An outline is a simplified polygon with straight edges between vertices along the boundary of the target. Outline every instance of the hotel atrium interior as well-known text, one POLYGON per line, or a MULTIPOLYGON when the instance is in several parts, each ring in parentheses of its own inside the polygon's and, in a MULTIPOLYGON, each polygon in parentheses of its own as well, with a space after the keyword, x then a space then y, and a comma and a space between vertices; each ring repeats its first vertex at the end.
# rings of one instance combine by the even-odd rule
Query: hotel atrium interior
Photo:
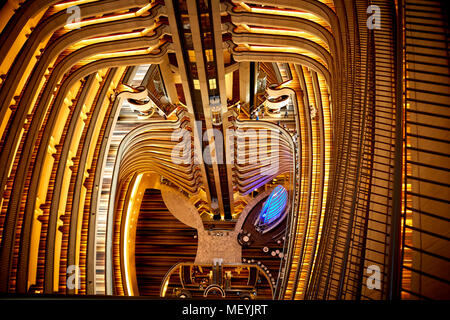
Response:
POLYGON ((450 118, 449 13, 446 1, 420 0, 2 0, 0 4, 0 290, 1 296, 140 296, 163 299, 336 300, 450 300, 450 118))

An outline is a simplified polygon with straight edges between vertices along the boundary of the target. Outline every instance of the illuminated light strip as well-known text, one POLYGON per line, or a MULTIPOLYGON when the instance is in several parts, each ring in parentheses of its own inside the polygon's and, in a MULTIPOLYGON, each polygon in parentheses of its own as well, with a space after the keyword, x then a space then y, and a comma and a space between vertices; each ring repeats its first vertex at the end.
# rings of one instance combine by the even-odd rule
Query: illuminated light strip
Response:
MULTIPOLYGON (((317 238, 317 243, 320 243, 322 232, 323 222, 326 210, 326 204, 328 192, 328 186, 330 166, 331 152, 331 142, 332 124, 331 117, 332 111, 330 106, 330 102, 328 96, 328 91, 325 79, 320 73, 317 73, 319 85, 321 93, 322 105, 323 116, 324 136, 324 159, 321 161, 324 161, 324 177, 322 205, 318 231, 317 238)), ((316 262, 318 251, 316 246, 316 251, 314 256, 312 260, 312 269, 314 269, 316 262)))
POLYGON ((325 140, 325 170, 324 193, 324 199, 322 210, 322 214, 325 214, 326 197, 327 195, 325 191, 328 184, 329 175, 329 171, 331 155, 332 128, 332 111, 330 105, 329 97, 328 92, 326 81, 323 76, 319 73, 317 73, 319 81, 319 86, 322 94, 321 95, 322 102, 323 116, 325 140))
POLYGON ((123 14, 115 16, 106 17, 102 18, 92 19, 84 21, 66 24, 64 27, 65 29, 69 29, 69 30, 73 29, 77 29, 88 25, 100 23, 113 21, 136 17, 135 16, 135 13, 126 13, 128 14, 123 14))
POLYGON ((75 49, 95 43, 96 43, 119 40, 125 39, 142 36, 145 36, 150 32, 154 30, 154 26, 153 28, 146 28, 142 31, 138 32, 127 33, 123 34, 108 36, 94 38, 82 40, 78 42, 71 47, 71 49, 75 49))
POLYGON ((152 5, 153 7, 152 3, 150 3, 148 4, 137 11, 136 11, 135 15, 138 16, 142 15, 144 13, 150 9, 151 9, 152 5))
POLYGON ((335 12, 336 10, 335 11, 334 1, 332 0, 317 0, 322 3, 323 3, 329 7, 335 12))
POLYGON ((98 1, 99 0, 78 0, 70 2, 56 4, 52 7, 57 10, 63 10, 73 6, 76 6, 87 3, 98 1))
POLYGON ((301 18, 312 21, 324 27, 330 27, 330 26, 327 22, 313 14, 307 12, 303 12, 288 10, 279 10, 273 9, 259 8, 251 7, 251 12, 257 13, 268 14, 287 16, 301 18))
POLYGON ((251 7, 247 5, 247 4, 242 1, 238 1, 237 4, 238 4, 247 11, 251 12, 251 7))
POLYGON ((130 296, 133 296, 134 294, 130 281, 130 277, 128 267, 129 256, 128 249, 128 238, 129 228, 131 228, 129 219, 134 205, 135 199, 136 194, 142 178, 143 174, 141 173, 136 177, 128 205, 127 212, 125 220, 124 233, 123 249, 124 255, 124 262, 125 276, 127 291, 130 296))
MULTIPOLYGON (((290 53, 301 54, 309 57, 317 61, 327 68, 328 68, 328 65, 321 58, 307 50, 295 47, 282 47, 266 46, 254 45, 244 44, 245 47, 248 48, 248 51, 259 52, 275 52, 286 53, 286 52, 290 53)), ((238 51, 243 51, 242 47, 237 46, 235 50, 238 51)))
MULTIPOLYGON (((304 290, 307 285, 306 281, 309 263, 313 269, 314 267, 317 255, 317 245, 315 248, 315 252, 313 252, 314 244, 314 237, 317 236, 317 242, 320 242, 321 231, 325 209, 327 190, 325 184, 328 180, 329 156, 329 152, 326 147, 330 142, 330 131, 330 122, 326 118, 330 116, 329 109, 329 101, 326 95, 328 91, 326 85, 324 78, 318 73, 317 73, 321 95, 324 125, 325 145, 320 145, 320 133, 317 121, 311 121, 313 145, 312 144, 313 151, 312 166, 313 170, 312 181, 310 212, 309 224, 306 237, 306 244, 304 254, 304 262, 301 267, 301 271, 298 279, 299 281, 297 289, 295 293, 295 299, 302 299, 304 296, 304 290), (321 174, 327 175, 324 181, 321 213, 318 212, 319 201, 319 196, 321 174), (320 156, 322 147, 324 150, 324 160, 320 156), (325 164, 325 172, 321 171, 323 161, 325 164), (319 226, 319 232, 315 233, 316 226, 319 226), (317 214, 321 214, 319 218, 317 214)), ((305 67, 302 67, 308 93, 309 105, 315 105, 315 101, 313 98, 314 89, 311 75, 305 67)))
POLYGON ((169 279, 167 279, 164 284, 162 293, 162 297, 164 298, 166 294, 169 283, 169 279))
POLYGON ((133 50, 129 51, 122 51, 111 53, 103 53, 95 55, 89 58, 89 60, 95 60, 109 58, 121 57, 135 55, 140 55, 147 54, 151 52, 156 48, 159 46, 152 46, 146 49, 133 50))
MULTIPOLYGON (((308 227, 306 231, 305 244, 303 253, 304 257, 302 264, 299 266, 300 270, 297 289, 294 293, 295 299, 302 299, 304 296, 304 292, 306 285, 306 274, 308 271, 309 264, 313 262, 312 250, 314 243, 315 230, 318 223, 318 209, 319 201, 318 192, 320 189, 321 174, 320 165, 322 160, 320 156, 320 147, 321 149, 319 125, 316 121, 311 121, 312 153, 312 173, 311 186, 310 213, 308 221, 308 227)), ((316 108, 315 91, 313 85, 313 80, 309 71, 302 65, 304 78, 308 94, 308 103, 316 108)))
POLYGON ((101 23, 126 19, 140 16, 145 12, 152 7, 152 4, 148 4, 135 12, 122 14, 113 16, 93 19, 91 19, 79 22, 71 23, 65 25, 64 28, 69 30, 73 29, 77 29, 88 25, 101 23))
MULTIPOLYGON (((406 226, 414 227, 413 211, 406 207, 413 207, 412 184, 408 182, 408 178, 412 173, 412 165, 410 161, 412 160, 411 144, 411 126, 410 122, 411 118, 411 113, 407 110, 412 108, 409 102, 408 104, 404 98, 403 105, 403 113, 404 115, 402 120, 405 125, 405 129, 402 150, 403 157, 407 160, 403 162, 402 169, 402 183, 401 210, 403 214, 403 219, 400 219, 401 223, 401 236, 403 240, 401 244, 403 251, 403 258, 401 261, 401 286, 400 294, 402 299, 411 299, 411 294, 405 291, 406 290, 412 291, 412 278, 413 280, 412 270, 404 268, 405 266, 411 268, 413 265, 413 242, 413 230, 405 227, 406 226)), ((403 51, 403 57, 405 58, 408 56, 403 51)))
POLYGON ((303 31, 292 30, 284 29, 279 29, 259 27, 251 27, 245 24, 240 24, 244 29, 251 33, 258 33, 276 35, 292 36, 297 37, 303 38, 314 42, 318 44, 324 48, 329 52, 330 52, 329 46, 320 38, 310 33, 303 31))
MULTIPOLYGON (((298 215, 299 215, 295 229, 295 241, 293 249, 291 267, 285 293, 285 299, 293 299, 295 295, 294 288, 294 284, 297 279, 296 275, 299 268, 300 254, 304 242, 303 239, 303 232, 307 221, 305 213, 307 212, 309 205, 308 199, 309 169, 310 164, 309 155, 313 146, 309 144, 307 125, 308 117, 303 106, 303 98, 300 96, 298 107, 298 111, 300 123, 300 135, 302 147, 301 150, 301 160, 300 164, 302 173, 300 179, 301 188, 300 189, 298 215)), ((300 80, 296 71, 292 73, 293 78, 292 89, 300 89, 300 80)), ((294 70, 297 68, 290 64, 290 68, 294 70)), ((305 253, 305 259, 309 259, 305 253)), ((300 273, 300 279, 303 277, 300 273)))
POLYGON ((330 30, 331 30, 330 24, 326 21, 314 14, 309 12, 292 10, 286 9, 279 9, 271 8, 271 9, 260 7, 253 7, 249 5, 242 1, 238 1, 237 3, 248 12, 257 13, 276 15, 294 17, 302 18, 308 20, 312 21, 330 30))

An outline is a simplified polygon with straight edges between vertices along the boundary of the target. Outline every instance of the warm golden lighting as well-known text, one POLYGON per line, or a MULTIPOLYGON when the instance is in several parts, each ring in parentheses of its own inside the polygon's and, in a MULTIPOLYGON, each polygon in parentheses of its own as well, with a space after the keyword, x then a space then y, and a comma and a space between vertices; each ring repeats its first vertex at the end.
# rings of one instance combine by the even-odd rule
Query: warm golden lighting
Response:
POLYGON ((152 6, 152 4, 148 4, 137 11, 135 12, 122 14, 100 18, 90 19, 78 22, 69 23, 65 25, 65 28, 70 30, 75 29, 94 24, 102 23, 127 19, 140 16, 144 13, 148 11, 152 6))
POLYGON ((137 191, 142 180, 143 174, 139 174, 136 178, 134 183, 128 205, 127 210, 125 217, 124 232, 125 232, 124 237, 123 245, 124 259, 125 278, 126 288, 129 296, 134 296, 133 288, 131 284, 131 278, 129 270, 129 266, 131 257, 129 255, 129 248, 131 240, 129 234, 130 230, 129 229, 134 227, 130 223, 131 220, 130 217, 131 216, 137 199, 136 198, 137 191))

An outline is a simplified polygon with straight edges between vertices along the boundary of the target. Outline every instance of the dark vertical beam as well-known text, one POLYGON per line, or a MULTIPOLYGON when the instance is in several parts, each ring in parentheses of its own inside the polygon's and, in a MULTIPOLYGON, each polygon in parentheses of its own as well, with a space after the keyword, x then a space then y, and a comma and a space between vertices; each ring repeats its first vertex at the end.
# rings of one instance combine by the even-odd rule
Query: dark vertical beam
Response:
POLYGON ((394 19, 394 26, 395 60, 395 108, 396 112, 395 127, 395 146, 394 169, 393 206, 391 221, 390 236, 389 263, 388 300, 396 300, 400 299, 401 278, 401 227, 402 203, 402 183, 403 161, 403 25, 402 20, 403 0, 398 0, 396 9, 394 1, 392 4, 392 10, 396 10, 396 19, 394 19))
POLYGON ((254 109, 255 107, 255 62, 250 62, 250 84, 249 88, 250 92, 249 98, 250 110, 251 113, 254 109))

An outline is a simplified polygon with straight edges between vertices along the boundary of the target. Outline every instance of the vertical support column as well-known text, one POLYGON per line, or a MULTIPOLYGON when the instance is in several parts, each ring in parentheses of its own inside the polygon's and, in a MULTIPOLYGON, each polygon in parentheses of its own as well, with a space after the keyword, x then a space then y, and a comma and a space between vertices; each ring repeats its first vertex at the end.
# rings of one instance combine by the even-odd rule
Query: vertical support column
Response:
MULTIPOLYGON (((227 87, 226 83, 225 70, 223 50, 222 29, 220 10, 220 0, 210 0, 214 39, 216 57, 217 79, 220 94, 220 98, 222 110, 222 133, 224 138, 222 143, 224 160, 227 174, 228 177, 226 185, 228 189, 228 193, 230 210, 229 215, 225 218, 230 218, 234 212, 233 185, 231 177, 232 177, 232 168, 231 164, 233 160, 229 151, 229 147, 227 144, 227 134, 228 122, 225 118, 228 113, 227 92, 227 87)), ((232 91, 232 85, 233 81, 231 72, 231 93, 232 91)))
POLYGON ((171 104, 177 104, 179 101, 177 92, 174 80, 172 71, 171 70, 169 60, 167 55, 165 55, 162 60, 162 62, 160 65, 161 74, 168 97, 171 104))
POLYGON ((178 68, 181 79, 187 107, 189 113, 193 114, 192 98, 190 92, 188 80, 186 72, 186 66, 184 62, 183 49, 181 45, 180 36, 178 29, 178 25, 174 8, 172 1, 168 0, 170 1, 165 1, 166 10, 169 22, 170 31, 172 35, 172 39, 178 64, 178 68))
POLYGON ((250 62, 246 61, 239 63, 239 77, 240 99, 242 104, 245 104, 250 102, 250 62))
POLYGON ((255 95, 256 71, 256 63, 254 62, 250 62, 249 75, 249 92, 250 114, 255 108, 255 95))
POLYGON ((213 29, 215 48, 216 57, 217 77, 218 85, 220 92, 220 97, 222 109, 222 113, 227 112, 227 98, 225 80, 225 71, 223 49, 222 33, 220 9, 220 0, 211 0, 211 9, 212 15, 213 29))
POLYGON ((402 194, 403 180, 402 176, 403 170, 403 86, 404 82, 403 77, 403 26, 402 19, 403 1, 399 1, 397 9, 392 3, 392 9, 396 14, 396 19, 394 19, 394 26, 395 60, 395 97, 396 101, 395 120, 395 147, 394 170, 393 197, 393 204, 390 231, 389 269, 388 296, 389 300, 396 300, 400 299, 401 278, 401 265, 402 261, 401 252, 401 229, 402 207, 402 194))
POLYGON ((226 99, 234 100, 233 99, 233 72, 232 72, 225 74, 225 79, 226 95, 226 99))
POLYGON ((206 72, 206 67, 201 36, 200 37, 201 32, 199 22, 199 15, 197 9, 197 4, 195 0, 187 0, 187 7, 189 16, 190 26, 192 34, 192 39, 195 55, 199 83, 204 116, 204 122, 207 129, 206 134, 208 142, 208 147, 204 150, 210 153, 210 157, 213 171, 215 189, 220 213, 223 219, 225 211, 220 181, 220 177, 218 165, 218 160, 223 161, 223 159, 217 159, 217 152, 218 148, 222 148, 222 145, 216 145, 214 131, 212 123, 212 117, 208 87, 208 80, 206 72))
MULTIPOLYGON (((181 78, 184 93, 188 112, 192 115, 191 119, 194 135, 201 131, 201 128, 198 128, 198 125, 194 118, 194 112, 191 93, 188 78, 186 72, 186 65, 184 61, 183 50, 181 43, 177 20, 173 2, 172 0, 165 1, 166 12, 168 16, 170 29, 172 36, 173 45, 175 50, 179 73, 181 78)), ((211 202, 211 195, 209 189, 209 185, 203 159, 203 152, 195 152, 194 158, 195 164, 198 164, 201 170, 204 189, 206 193, 208 202, 211 202)), ((201 140, 196 137, 194 139, 194 150, 202 150, 201 144, 201 140)))

